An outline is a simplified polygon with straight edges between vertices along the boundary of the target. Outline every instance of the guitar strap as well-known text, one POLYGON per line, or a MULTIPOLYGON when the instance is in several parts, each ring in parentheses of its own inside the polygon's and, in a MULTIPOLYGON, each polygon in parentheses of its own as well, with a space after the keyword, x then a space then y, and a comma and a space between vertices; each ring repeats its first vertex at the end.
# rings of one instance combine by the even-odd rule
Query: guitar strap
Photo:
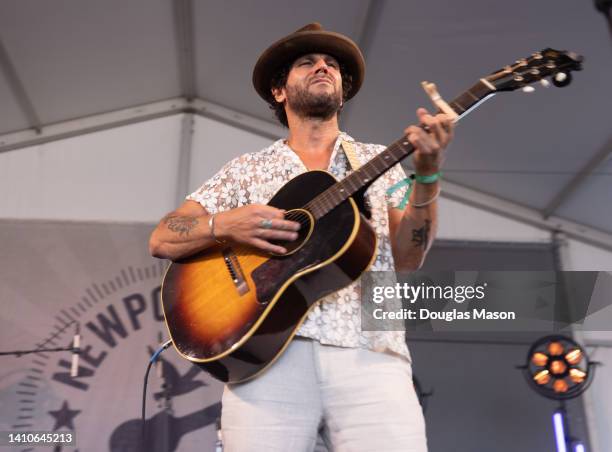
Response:
POLYGON ((355 148, 353 143, 349 141, 343 140, 342 143, 342 147, 353 171, 356 171, 361 165, 356 153, 355 148))
MULTIPOLYGON (((342 140, 342 147, 352 170, 355 171, 361 166, 361 163, 357 156, 353 142, 342 140)), ((356 199, 356 201, 360 209, 369 220, 371 217, 371 206, 369 201, 368 196, 361 196, 356 199)))

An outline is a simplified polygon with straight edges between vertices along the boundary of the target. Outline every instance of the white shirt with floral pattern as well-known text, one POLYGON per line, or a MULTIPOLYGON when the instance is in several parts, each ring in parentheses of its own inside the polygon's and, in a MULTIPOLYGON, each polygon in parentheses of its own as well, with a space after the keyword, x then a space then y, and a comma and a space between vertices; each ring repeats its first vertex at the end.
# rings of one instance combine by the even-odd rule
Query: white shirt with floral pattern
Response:
MULTIPOLYGON (((186 198, 200 203, 211 214, 224 211, 250 204, 266 204, 281 187, 291 179, 308 170, 295 152, 281 139, 261 151, 245 154, 232 160, 222 167, 220 171, 186 198)), ((296 334, 317 340, 322 344, 346 347, 358 347, 395 354, 411 360, 403 331, 361 331, 360 290, 360 279, 348 286, 323 298, 312 309, 296 334)), ((396 165, 369 187, 366 193, 372 210, 371 224, 374 228, 378 239, 378 246, 376 258, 370 271, 395 271, 389 236, 388 209, 399 205, 403 196, 403 190, 398 190, 390 196, 386 193, 388 188, 406 177, 401 165, 396 165)), ((341 145, 341 141, 352 141, 359 161, 363 164, 384 150, 385 146, 354 142, 353 138, 342 132, 336 141, 330 160, 328 171, 338 179, 344 178, 351 169, 341 145)))

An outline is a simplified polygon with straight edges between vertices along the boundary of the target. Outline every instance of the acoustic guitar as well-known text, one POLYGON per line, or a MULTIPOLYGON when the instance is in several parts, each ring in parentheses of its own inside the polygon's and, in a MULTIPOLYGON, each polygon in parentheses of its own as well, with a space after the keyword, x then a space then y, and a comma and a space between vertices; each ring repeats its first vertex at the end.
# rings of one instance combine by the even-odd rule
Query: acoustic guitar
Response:
MULTIPOLYGON (((390 145, 385 150, 340 181, 325 171, 308 171, 291 180, 278 191, 269 202, 270 206, 286 210, 285 218, 302 224, 296 241, 281 243, 288 251, 283 255, 270 255, 244 245, 217 245, 191 257, 170 264, 164 277, 162 288, 162 301, 165 320, 174 346, 180 355, 198 365, 220 381, 234 383, 247 380, 262 372, 280 356, 311 309, 319 299, 350 284, 369 268, 374 259, 377 242, 375 233, 364 215, 363 193, 375 180, 415 150, 405 137, 390 145)), ((552 76, 552 83, 560 88, 570 83, 572 71, 581 70, 582 57, 574 53, 547 48, 485 77, 448 104, 460 118, 497 92, 532 89, 531 84, 552 76)))

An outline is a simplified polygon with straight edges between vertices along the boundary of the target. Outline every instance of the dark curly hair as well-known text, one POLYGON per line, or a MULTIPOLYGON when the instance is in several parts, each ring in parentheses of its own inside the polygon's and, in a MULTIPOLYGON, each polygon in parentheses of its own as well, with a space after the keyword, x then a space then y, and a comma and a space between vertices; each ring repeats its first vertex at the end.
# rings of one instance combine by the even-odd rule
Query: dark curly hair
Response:
MULTIPOLYGON (((279 89, 285 87, 290 70, 293 62, 290 62, 281 67, 272 78, 270 82, 270 89, 279 89)), ((273 96, 270 96, 269 101, 269 108, 274 111, 275 116, 284 127, 288 127, 288 122, 284 104, 276 101, 273 96)), ((340 70, 342 81, 343 104, 347 100, 347 96, 352 87, 352 76, 349 74, 344 65, 340 63, 340 70)))

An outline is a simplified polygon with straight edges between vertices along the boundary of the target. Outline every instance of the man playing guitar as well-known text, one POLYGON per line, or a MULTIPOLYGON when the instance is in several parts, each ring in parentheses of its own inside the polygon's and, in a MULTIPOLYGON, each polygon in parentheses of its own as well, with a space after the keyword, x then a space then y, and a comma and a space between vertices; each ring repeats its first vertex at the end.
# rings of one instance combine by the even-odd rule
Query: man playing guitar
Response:
MULTIPOLYGON (((319 430, 334 450, 367 451, 423 451, 427 450, 424 421, 412 383, 411 360, 402 331, 360 331, 360 285, 358 281, 320 300, 310 311, 281 357, 261 374, 247 382, 227 385, 224 391, 222 421, 225 451, 313 451, 319 430)), ((281 186, 296 176, 309 170, 326 170, 340 179, 354 169, 356 162, 366 162, 384 150, 384 146, 359 143, 339 130, 338 117, 344 103, 357 93, 363 81, 366 64, 357 45, 346 36, 323 30, 319 24, 310 24, 272 44, 260 57, 254 69, 253 80, 256 91, 274 110, 281 123, 288 127, 288 136, 261 151, 244 155, 231 161, 196 191, 177 209, 162 219, 150 238, 151 255, 176 261, 218 244, 245 245, 267 253, 281 255, 287 252, 286 245, 297 238, 300 225, 281 210, 265 204, 281 186)), ((398 164, 368 187, 366 195, 371 212, 370 222, 378 242, 372 269, 379 271, 413 271, 420 267, 434 239, 437 225, 437 200, 440 190, 439 172, 446 148, 454 133, 451 119, 445 114, 431 115, 421 107, 417 112, 418 124, 407 127, 403 133, 413 146, 414 184, 408 199, 403 200, 401 191, 388 190, 407 177, 398 164)))

